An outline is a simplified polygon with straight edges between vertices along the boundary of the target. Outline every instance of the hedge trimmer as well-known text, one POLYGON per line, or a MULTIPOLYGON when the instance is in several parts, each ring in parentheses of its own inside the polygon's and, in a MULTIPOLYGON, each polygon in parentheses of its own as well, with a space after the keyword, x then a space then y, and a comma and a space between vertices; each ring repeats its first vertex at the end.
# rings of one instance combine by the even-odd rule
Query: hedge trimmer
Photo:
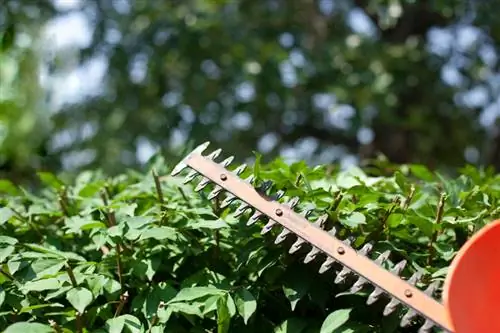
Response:
POLYGON ((277 202, 285 194, 281 190, 272 197, 267 196, 262 189, 257 189, 252 186, 253 176, 244 180, 239 177, 245 170, 244 164, 230 172, 227 168, 234 158, 230 157, 218 163, 214 161, 221 153, 219 149, 206 156, 202 155, 210 143, 206 142, 196 148, 177 165, 171 173, 173 177, 186 168, 191 168, 185 179, 186 184, 201 174, 202 178, 195 190, 200 191, 212 182, 216 185, 208 195, 209 201, 226 192, 226 196, 219 206, 223 209, 238 199, 242 202, 235 212, 236 217, 243 215, 247 210, 254 210, 248 222, 248 226, 262 219, 269 219, 261 231, 266 234, 273 226, 281 225, 283 229, 275 241, 276 245, 290 236, 297 238, 290 250, 290 254, 307 244, 312 247, 304 259, 305 263, 312 261, 322 253, 327 256, 318 272, 323 273, 338 264, 342 265, 336 275, 335 282, 343 282, 351 274, 359 276, 352 286, 351 292, 360 291, 367 283, 375 286, 366 302, 372 304, 387 294, 389 301, 383 310, 384 316, 393 313, 402 304, 410 309, 401 318, 401 327, 408 327, 419 315, 425 319, 419 332, 427 332, 437 326, 449 332, 459 333, 500 332, 500 263, 497 256, 500 251, 500 220, 489 224, 473 236, 462 248, 451 264, 442 292, 442 303, 434 298, 439 286, 437 282, 433 282, 423 291, 416 286, 421 280, 424 274, 418 270, 406 281, 400 275, 406 264, 404 260, 396 264, 389 270, 382 267, 383 263, 389 259, 390 251, 383 252, 374 261, 367 257, 373 247, 369 242, 356 251, 351 245, 351 240, 341 240, 335 237, 335 228, 327 231, 322 228, 329 215, 321 215, 312 224, 307 218, 313 208, 300 214, 295 212, 294 208, 298 203, 298 198, 292 198, 284 203, 277 202))

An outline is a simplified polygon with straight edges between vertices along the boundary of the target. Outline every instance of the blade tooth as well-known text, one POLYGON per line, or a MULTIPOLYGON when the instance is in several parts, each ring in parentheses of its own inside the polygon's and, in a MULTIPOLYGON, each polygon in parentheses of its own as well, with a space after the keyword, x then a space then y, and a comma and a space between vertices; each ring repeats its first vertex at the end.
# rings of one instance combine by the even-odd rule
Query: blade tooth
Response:
MULTIPOLYGON (((416 311, 410 308, 405 314, 402 318, 400 324, 401 327, 406 327, 410 325, 412 320, 419 315, 416 311)), ((415 285, 421 278, 423 274, 421 271, 416 271, 410 278, 408 281, 410 284, 415 285)))
POLYGON ((250 208, 250 204, 249 206, 246 202, 242 202, 233 215, 235 216, 233 217, 239 217, 244 214, 246 210, 250 208))
MULTIPOLYGON (((355 293, 360 291, 368 282, 365 278, 360 276, 351 288, 350 291, 351 293, 355 293)), ((373 246, 374 245, 370 243, 366 243, 359 251, 359 253, 365 256, 372 250, 373 246)))
POLYGON ((268 180, 269 181, 265 181, 257 188, 255 189, 260 193, 265 193, 273 186, 273 182, 268 180))
POLYGON ((220 207, 221 208, 225 208, 231 204, 237 198, 231 193, 227 193, 226 198, 221 202, 220 207))
POLYGON ((375 259, 375 263, 379 264, 380 265, 388 259, 390 255, 390 250, 387 250, 384 252, 375 259))
POLYGON ((261 212, 257 210, 256 210, 252 216, 249 219, 246 224, 248 226, 255 224, 264 214, 261 212))
POLYGON ((335 259, 331 258, 332 257, 327 257, 323 264, 321 266, 319 270, 319 273, 322 274, 330 269, 335 262, 335 259))
POLYGON ((195 148, 190 154, 197 154, 201 155, 208 147, 210 144, 210 142, 208 141, 206 141, 195 148))
POLYGON ((292 233, 287 229, 283 229, 281 233, 277 236, 275 240, 275 244, 278 244, 285 240, 288 235, 292 233))
POLYGON ((317 227, 322 229, 329 216, 327 215, 329 214, 323 214, 317 218, 313 224, 314 225, 317 227))
POLYGON ((302 238, 298 237, 296 241, 291 247, 289 251, 290 254, 294 253, 300 249, 300 248, 305 242, 302 238))
POLYGON ((273 220, 271 220, 262 228, 261 233, 262 235, 265 234, 271 230, 273 226, 277 224, 277 222, 273 220))
POLYGON ((272 199, 276 201, 280 199, 285 195, 285 191, 281 190, 280 190, 273 196, 270 197, 274 198, 272 199))
POLYGON ((309 253, 308 253, 304 259, 304 263, 306 264, 310 262, 315 259, 315 258, 320 252, 319 248, 313 247, 309 253))
MULTIPOLYGON (((368 305, 372 304, 377 301, 384 292, 383 290, 377 287, 376 287, 374 291, 369 295, 367 302, 368 305)), ((393 274, 399 275, 406 265, 406 260, 402 260, 397 264, 390 270, 393 274)), ((380 259, 380 263, 386 259, 387 259, 390 253, 390 251, 385 251, 383 254, 378 257, 376 261, 380 259)))
POLYGON ((410 308, 406 314, 402 317, 400 324, 401 327, 407 327, 411 325, 412 320, 418 316, 418 313, 414 310, 410 308))
POLYGON ((313 212, 316 207, 314 204, 308 204, 303 210, 300 214, 302 216, 306 218, 308 218, 312 212, 313 212))
POLYGON ((223 188, 218 185, 216 185, 212 191, 207 195, 208 200, 211 200, 217 197, 222 192, 223 188))
POLYGON ((365 243, 362 248, 359 252, 361 254, 365 256, 369 254, 373 248, 373 244, 371 243, 365 243))
POLYGON ((296 196, 294 197, 293 197, 286 202, 284 204, 290 208, 292 209, 299 203, 300 199, 300 198, 296 196))
POLYGON ((328 234, 334 237, 336 236, 337 230, 334 226, 329 232, 328 230, 328 234))
POLYGON ((365 278, 360 276, 356 281, 352 287, 350 288, 350 292, 354 294, 355 293, 356 293, 363 289, 363 286, 368 282, 365 278))
POLYGON ((436 324, 432 321, 428 319, 426 319, 426 320, 422 326, 420 328, 418 332, 421 333, 426 333, 431 332, 432 329, 435 325, 436 324))
POLYGON ((424 292, 426 294, 432 297, 434 293, 438 290, 440 282, 438 281, 433 281, 426 289, 424 292))
POLYGON ((234 156, 229 156, 229 157, 225 159, 221 162, 219 164, 224 167, 226 167, 230 165, 233 161, 234 160, 234 156))
POLYGON ((209 140, 198 146, 182 160, 177 164, 171 172, 171 176, 175 176, 177 175, 184 170, 187 166, 185 162, 189 156, 193 155, 194 154, 199 154, 201 155, 208 147, 210 143, 209 140))
POLYGON ((407 263, 407 261, 405 260, 403 260, 399 262, 391 269, 391 272, 399 276, 405 267, 407 263))
POLYGON ((175 176, 179 174, 185 169, 188 167, 186 163, 183 161, 185 161, 184 159, 178 163, 173 169, 170 174, 171 176, 175 176))
POLYGON ((185 184, 191 181, 199 175, 199 173, 197 171, 193 170, 192 169, 184 179, 183 182, 185 184))
MULTIPOLYGON (((345 280, 352 272, 349 268, 345 267, 343 267, 343 268, 337 275, 334 281, 337 284, 339 284, 345 281, 345 280)), ((344 245, 345 243, 349 247, 354 240, 353 236, 348 238, 343 241, 344 245)))
POLYGON ((384 292, 383 290, 377 287, 376 287, 372 293, 369 296, 366 303, 369 305, 370 305, 376 302, 384 292))
POLYGON ((344 282, 348 275, 352 273, 352 271, 348 268, 344 266, 342 270, 337 274, 335 278, 334 283, 339 284, 343 282, 344 282))
POLYGON ((211 153, 206 156, 206 158, 211 159, 209 160, 214 160, 218 157, 219 157, 222 151, 222 149, 218 148, 220 149, 217 149, 211 153))
POLYGON ((252 175, 248 176, 248 177, 244 179, 244 183, 245 182, 249 184, 251 184, 255 178, 255 176, 253 175, 252 175))
POLYGON ((418 270, 413 274, 412 275, 408 281, 411 285, 415 285, 418 281, 419 282, 423 274, 422 271, 418 270))
POLYGON ((247 167, 247 165, 246 164, 242 164, 240 165, 236 168, 235 169, 233 172, 234 174, 239 175, 245 171, 247 167))
POLYGON ((383 315, 386 316, 387 316, 394 312, 397 308, 400 303, 400 301, 395 298, 391 298, 391 300, 385 307, 383 311, 383 315))
POLYGON ((207 186, 210 182, 211 181, 207 178, 203 177, 201 181, 199 183, 195 188, 195 191, 198 192, 200 191, 207 186))

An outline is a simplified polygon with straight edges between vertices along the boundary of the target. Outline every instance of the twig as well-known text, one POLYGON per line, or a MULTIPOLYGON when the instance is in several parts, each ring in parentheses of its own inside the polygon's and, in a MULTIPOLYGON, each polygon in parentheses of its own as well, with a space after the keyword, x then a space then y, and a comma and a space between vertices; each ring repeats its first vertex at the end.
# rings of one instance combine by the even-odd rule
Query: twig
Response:
POLYGON ((69 206, 68 203, 67 188, 65 186, 59 194, 58 199, 61 210, 65 216, 70 216, 68 206, 69 206))
POLYGON ((190 205, 190 201, 183 189, 179 186, 177 187, 183 198, 185 200, 188 207, 192 208, 191 203, 190 205))
MULTIPOLYGON (((116 255, 117 267, 117 272, 119 280, 119 282, 122 288, 123 288, 122 272, 122 264, 121 257, 122 249, 122 245, 117 243, 116 245, 116 249, 117 257, 116 255)), ((108 223, 108 227, 115 226, 116 224, 116 217, 114 213, 113 209, 109 209, 106 213, 108 223)), ((109 190, 108 192, 106 188, 104 191, 101 191, 101 197, 105 206, 109 205, 108 197, 109 195, 109 190)))
POLYGON ((400 205, 401 201, 400 197, 395 197, 392 202, 392 206, 386 212, 386 213, 383 218, 382 221, 383 230, 387 230, 387 221, 390 216, 394 211, 395 208, 399 205, 400 205))
POLYGON ((160 181, 160 179, 155 169, 153 169, 152 172, 154 180, 159 202, 162 204, 164 203, 164 199, 160 181))
POLYGON ((5 277, 11 281, 14 281, 15 280, 13 276, 10 273, 6 272, 1 268, 0 269, 0 274, 4 275, 5 277))
POLYGON ((407 196, 404 204, 403 211, 405 211, 406 212, 407 208, 408 210, 410 204, 413 199, 415 192, 415 187, 412 183, 408 196, 407 196))
POLYGON ((115 312, 114 317, 115 317, 119 316, 124 306, 127 301, 129 296, 128 291, 126 291, 121 295, 120 296, 120 301, 115 312))
MULTIPOLYGON (((440 224, 443 216, 445 203, 446 195, 445 193, 441 193, 437 208, 436 216, 435 218, 434 225, 432 226, 436 226, 440 224)), ((434 246, 433 246, 437 239, 440 233, 439 229, 435 231, 433 229, 433 233, 430 241, 429 248, 428 252, 429 252, 428 262, 428 266, 432 264, 433 258, 435 253, 434 246)))
POLYGON ((153 316, 151 320, 149 330, 148 328, 148 333, 151 332, 152 328, 158 323, 159 319, 158 315, 158 311, 164 308, 165 307, 165 303, 164 301, 160 301, 156 312, 153 316))
POLYGON ((83 332, 83 328, 82 315, 81 313, 77 311, 76 314, 76 329, 77 333, 81 333, 83 332))
POLYGON ((67 262, 66 265, 65 263, 67 273, 74 288, 78 286, 78 284, 73 271, 71 267, 67 262))
POLYGON ((62 333, 62 329, 61 328, 54 320, 50 319, 48 321, 50 326, 54 329, 56 333, 62 333))

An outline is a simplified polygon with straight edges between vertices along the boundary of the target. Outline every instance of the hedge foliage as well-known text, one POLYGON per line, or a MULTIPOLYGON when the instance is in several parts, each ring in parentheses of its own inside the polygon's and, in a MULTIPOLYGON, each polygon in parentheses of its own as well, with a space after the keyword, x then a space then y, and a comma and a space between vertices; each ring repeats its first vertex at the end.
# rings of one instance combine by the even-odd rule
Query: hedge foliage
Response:
MULTIPOLYGON (((210 187, 198 193, 193 190, 196 183, 184 185, 181 178, 167 176, 169 169, 159 157, 144 174, 132 171, 110 178, 98 171, 85 171, 67 182, 50 173, 38 173, 43 185, 39 190, 26 190, 4 180, 0 182, 1 199, 0 204, 0 329, 6 333, 49 332, 176 332, 281 332, 296 333, 319 332, 417 332, 418 324, 404 330, 398 327, 402 309, 387 317, 380 315, 387 299, 367 307, 366 298, 372 289, 366 288, 354 294, 348 292, 350 284, 335 284, 332 270, 319 275, 320 258, 304 265, 303 259, 310 247, 306 246, 297 254, 288 254, 287 248, 295 241, 293 237, 278 245, 273 244, 279 227, 264 235, 260 234, 261 222, 247 228, 248 213, 239 218, 234 218, 235 205, 221 210, 218 201, 212 202, 205 199, 210 187)), ((369 241, 374 244, 372 259, 387 249, 392 250, 391 260, 384 265, 389 268, 403 258, 408 261, 402 276, 409 277, 417 268, 426 272, 421 288, 435 280, 443 280, 448 266, 456 252, 469 236, 490 221, 500 216, 500 175, 466 166, 457 178, 447 178, 418 165, 393 166, 380 161, 373 169, 341 171, 324 166, 311 168, 303 163, 288 165, 279 159, 262 166, 258 158, 242 177, 254 173, 257 185, 264 180, 274 181, 273 191, 286 188, 285 200, 293 195, 301 198, 297 212, 314 203, 311 220, 325 212, 329 214, 329 224, 336 227, 340 238, 352 237, 357 248, 369 241)))

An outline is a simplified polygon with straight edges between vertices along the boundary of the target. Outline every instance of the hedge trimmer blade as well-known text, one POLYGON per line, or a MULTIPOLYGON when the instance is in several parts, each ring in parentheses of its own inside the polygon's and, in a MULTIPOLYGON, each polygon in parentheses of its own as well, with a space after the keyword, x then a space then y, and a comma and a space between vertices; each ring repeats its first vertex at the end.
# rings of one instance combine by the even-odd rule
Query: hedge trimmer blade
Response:
POLYGON ((277 244, 289 237, 295 236, 296 240, 288 252, 293 253, 308 244, 311 248, 303 261, 307 263, 324 254, 326 257, 318 272, 324 273, 338 263, 342 265, 342 269, 336 274, 335 283, 345 282, 350 275, 358 275, 350 290, 354 293, 371 283, 374 287, 367 300, 368 305, 374 303, 385 294, 390 298, 382 314, 389 315, 402 305, 406 305, 408 309, 401 319, 401 327, 409 326, 419 315, 426 319, 418 332, 429 332, 433 327, 438 326, 447 331, 454 332, 446 308, 432 296, 439 290, 438 282, 433 282, 424 291, 417 288, 416 284, 421 280, 423 273, 418 270, 406 281, 400 276, 406 264, 405 260, 398 262, 389 271, 380 266, 388 260, 391 253, 387 250, 372 261, 368 256, 372 249, 372 244, 368 243, 356 250, 351 245, 353 239, 340 240, 335 235, 337 229, 325 230, 324 226, 328 216, 326 214, 319 217, 312 223, 307 219, 314 208, 309 206, 299 214, 293 210, 299 202, 298 198, 292 198, 283 204, 277 201, 285 194, 281 191, 271 196, 264 195, 266 191, 271 185, 265 182, 258 190, 252 186, 253 176, 243 180, 239 176, 245 171, 246 165, 242 165, 230 172, 226 168, 233 161, 232 156, 219 163, 213 161, 222 153, 219 149, 206 156, 201 155, 209 147, 207 142, 196 148, 175 167, 170 175, 175 176, 187 167, 191 169, 185 179, 186 184, 201 175, 202 179, 194 190, 199 191, 212 182, 216 185, 207 197, 212 200, 225 191, 227 195, 220 204, 222 209, 238 199, 242 202, 235 212, 236 217, 241 216, 248 210, 254 210, 246 225, 252 225, 262 218, 269 218, 268 222, 262 229, 263 235, 279 224, 283 229, 274 242, 277 244))

